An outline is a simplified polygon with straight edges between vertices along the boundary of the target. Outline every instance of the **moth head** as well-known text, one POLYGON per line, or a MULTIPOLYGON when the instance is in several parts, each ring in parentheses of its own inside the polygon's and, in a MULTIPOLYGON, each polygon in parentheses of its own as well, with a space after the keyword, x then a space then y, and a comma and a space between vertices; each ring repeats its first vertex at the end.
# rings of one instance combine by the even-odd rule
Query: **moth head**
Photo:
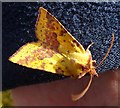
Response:
POLYGON ((94 76, 95 74, 98 78, 98 75, 95 68, 96 67, 92 68, 91 68, 89 73, 91 73, 89 74, 94 76))
MULTIPOLYGON (((83 77, 85 74, 89 73, 89 74, 94 76, 94 75, 98 76, 97 72, 96 71, 96 67, 94 66, 96 62, 95 60, 91 60, 93 59, 91 58, 87 65, 83 66, 82 67, 80 63, 79 66, 80 66, 82 70, 82 73, 80 73, 79 78, 83 77)), ((80 72, 81 70, 77 70, 80 72)))
MULTIPOLYGON (((94 75, 98 76, 98 74, 96 72, 96 68, 100 66, 106 58, 108 55, 108 54, 110 51, 113 45, 114 39, 114 34, 112 34, 112 39, 110 47, 109 47, 107 52, 105 56, 104 57, 97 66, 94 66, 95 62, 96 63, 93 59, 92 61, 92 57, 89 61, 87 66, 86 64, 86 68, 84 67, 82 68, 87 70, 85 71, 89 73, 90 73, 90 78, 89 82, 87 86, 80 94, 72 95, 72 99, 73 101, 77 101, 79 99, 83 97, 89 88, 92 81, 92 79, 94 75), (89 71, 89 69, 90 69, 90 70, 89 71)), ((87 49, 87 53, 90 53, 89 48, 92 44, 90 44, 87 49)), ((87 73, 83 72, 84 75, 83 76, 87 73)))
POLYGON ((94 66, 96 63, 96 61, 95 60, 91 60, 90 67, 90 72, 89 70, 90 75, 94 75, 92 76, 96 75, 98 78, 98 75, 96 71, 96 67, 94 66))

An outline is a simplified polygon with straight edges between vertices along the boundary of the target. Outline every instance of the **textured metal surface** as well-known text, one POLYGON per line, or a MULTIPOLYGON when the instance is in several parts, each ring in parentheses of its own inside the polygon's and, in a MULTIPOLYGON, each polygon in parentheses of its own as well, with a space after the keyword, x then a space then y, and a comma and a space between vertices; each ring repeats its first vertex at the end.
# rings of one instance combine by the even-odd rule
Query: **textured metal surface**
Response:
POLYGON ((26 67, 19 66, 8 61, 9 56, 11 56, 17 49, 23 45, 28 42, 34 41, 36 40, 35 33, 35 24, 37 17, 38 12, 38 8, 41 6, 45 8, 57 18, 74 37, 86 48, 93 40, 94 44, 90 49, 92 53, 94 59, 99 63, 100 61, 104 56, 110 44, 112 37, 112 33, 116 34, 115 35, 115 41, 110 53, 105 61, 97 70, 99 72, 103 72, 106 70, 114 69, 119 67, 120 65, 120 34, 119 32, 120 28, 119 24, 120 14, 120 3, 78 3, 80 2, 72 3, 68 3, 62 2, 64 3, 3 3, 2 10, 2 15, 3 21, 2 19, 3 41, 3 89, 13 88, 14 87, 36 83, 47 82, 58 79, 60 79, 64 78, 64 76, 58 75, 54 75, 50 73, 46 73, 41 71, 30 69, 24 68, 26 67))

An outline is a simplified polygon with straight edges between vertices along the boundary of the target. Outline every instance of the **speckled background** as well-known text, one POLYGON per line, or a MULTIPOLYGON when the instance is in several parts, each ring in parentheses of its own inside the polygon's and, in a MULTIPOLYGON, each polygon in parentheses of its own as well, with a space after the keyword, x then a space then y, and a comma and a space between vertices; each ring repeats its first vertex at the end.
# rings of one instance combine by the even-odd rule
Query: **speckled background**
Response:
POLYGON ((45 8, 57 18, 74 37, 86 48, 93 40, 94 44, 90 49, 92 53, 94 59, 99 63, 100 61, 104 56, 111 42, 113 32, 115 35, 115 41, 112 49, 109 55, 105 61, 97 70, 97 72, 103 72, 106 70, 114 69, 119 67, 120 65, 120 44, 117 42, 120 42, 120 32, 119 34, 120 26, 120 21, 119 23, 120 15, 120 2, 116 3, 89 3, 77 2, 73 3, 69 2, 55 3, 39 3, 35 2, 37 3, 2 3, 2 28, 3 52, 2 61, 3 75, 2 73, 3 85, 2 83, 3 90, 13 88, 19 86, 32 84, 36 83, 40 83, 47 82, 60 79, 64 79, 64 76, 60 75, 57 75, 49 73, 42 71, 31 69, 11 63, 8 59, 15 51, 23 45, 28 42, 34 41, 36 40, 35 33, 35 24, 37 17, 38 12, 38 8, 41 6, 45 8))

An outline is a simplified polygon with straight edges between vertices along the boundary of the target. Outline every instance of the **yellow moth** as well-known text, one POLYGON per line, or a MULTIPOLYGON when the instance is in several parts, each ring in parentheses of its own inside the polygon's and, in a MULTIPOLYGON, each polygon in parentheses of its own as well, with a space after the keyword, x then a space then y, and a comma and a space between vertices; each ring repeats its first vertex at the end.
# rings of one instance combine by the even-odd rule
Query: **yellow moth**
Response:
MULTIPOLYGON (((34 69, 42 70, 46 70, 45 71, 57 74, 62 74, 66 76, 70 76, 74 78, 78 78, 78 79, 82 77, 87 73, 91 74, 90 75, 90 80, 87 86, 83 91, 82 93, 74 95, 72 95, 72 100, 75 101, 79 99, 85 94, 89 87, 92 81, 92 77, 95 75, 98 76, 95 69, 97 68, 94 66, 95 60, 92 60, 92 58, 91 53, 89 49, 92 44, 90 44, 86 50, 83 47, 64 27, 58 20, 45 9, 41 7, 39 9, 39 14, 35 26, 36 28, 35 32, 38 39, 38 41, 36 42, 31 42, 24 45, 15 52, 9 59, 11 62, 34 69)), ((113 44, 114 39, 114 35, 109 49, 105 56, 102 60, 98 66, 102 63, 107 56, 113 44)))

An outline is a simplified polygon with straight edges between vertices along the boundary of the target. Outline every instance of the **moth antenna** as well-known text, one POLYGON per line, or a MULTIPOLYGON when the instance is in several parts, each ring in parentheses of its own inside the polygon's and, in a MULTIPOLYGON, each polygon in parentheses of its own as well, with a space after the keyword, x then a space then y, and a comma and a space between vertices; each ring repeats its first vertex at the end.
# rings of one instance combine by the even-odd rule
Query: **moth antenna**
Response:
POLYGON ((108 50, 106 54, 100 62, 96 67, 96 68, 100 66, 106 58, 108 55, 113 45, 114 41, 114 34, 112 34, 112 39, 110 47, 109 46, 108 50))
POLYGON ((91 43, 87 48, 88 51, 89 49, 94 43, 92 41, 91 43))
POLYGON ((91 75, 89 82, 87 86, 80 94, 72 95, 72 99, 73 101, 77 101, 79 99, 83 97, 89 88, 91 84, 93 76, 91 73, 90 77, 91 75))

